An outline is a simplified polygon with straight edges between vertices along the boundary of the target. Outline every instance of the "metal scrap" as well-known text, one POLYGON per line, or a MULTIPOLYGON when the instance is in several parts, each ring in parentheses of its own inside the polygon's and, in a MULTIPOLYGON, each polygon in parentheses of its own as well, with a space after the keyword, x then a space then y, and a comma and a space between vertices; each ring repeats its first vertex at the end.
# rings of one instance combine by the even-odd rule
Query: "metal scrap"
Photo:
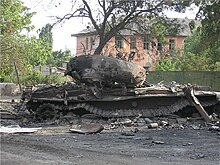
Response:
POLYGON ((146 70, 142 67, 138 65, 119 59, 111 57, 103 56, 99 55, 95 55, 93 56, 81 56, 72 58, 68 64, 67 65, 67 69, 65 73, 65 75, 69 75, 75 79, 81 82, 93 83, 96 82, 104 86, 108 86, 114 84, 115 82, 121 84, 126 84, 126 86, 135 86, 139 87, 144 83, 146 76, 146 70))
POLYGON ((187 98, 195 107, 201 115, 205 120, 207 122, 211 122, 212 120, 211 118, 204 109, 200 102, 199 101, 195 96, 194 94, 194 90, 193 86, 186 86, 188 87, 184 88, 184 92, 187 98))
POLYGON ((40 129, 42 129, 41 127, 37 128, 23 128, 18 125, 12 125, 10 126, 6 126, 8 127, 2 126, 0 128, 0 133, 5 133, 9 134, 18 133, 31 133, 36 132, 40 129))
POLYGON ((90 124, 86 123, 82 123, 80 124, 72 125, 72 126, 69 131, 71 132, 83 134, 90 134, 97 133, 101 132, 104 128, 103 126, 99 124, 89 123, 90 124))

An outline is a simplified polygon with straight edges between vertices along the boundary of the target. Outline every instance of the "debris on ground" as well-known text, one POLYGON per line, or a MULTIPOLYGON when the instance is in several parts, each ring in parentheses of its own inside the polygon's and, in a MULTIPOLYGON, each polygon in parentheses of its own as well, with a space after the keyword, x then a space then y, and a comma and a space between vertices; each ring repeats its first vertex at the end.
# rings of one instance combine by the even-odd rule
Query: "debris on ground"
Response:
POLYGON ((41 127, 39 128, 23 128, 18 125, 13 125, 9 126, 5 126, 7 127, 1 126, 0 129, 0 133, 14 134, 15 133, 32 133, 36 132, 40 129, 42 129, 41 127))
MULTIPOLYGON (((180 115, 173 114, 169 114, 165 116, 148 118, 139 116, 138 117, 134 117, 102 119, 98 117, 100 116, 90 114, 84 115, 81 119, 75 115, 69 114, 54 121, 42 122, 36 122, 34 116, 28 111, 24 108, 21 110, 18 108, 23 105, 17 102, 3 101, 5 102, 1 102, 0 108, 1 118, 1 126, 19 125, 23 127, 38 127, 63 126, 70 125, 72 132, 87 133, 92 133, 101 132, 103 128, 107 130, 122 128, 135 128, 142 127, 146 129, 159 129, 163 128, 170 129, 185 129, 189 128, 191 129, 198 130, 207 127, 207 123, 201 117, 199 113, 194 112, 189 116, 185 117, 180 115), (80 119, 84 124, 82 125, 78 125, 80 119)), ((214 120, 210 123, 208 129, 211 131, 219 131, 219 115, 214 113, 210 115, 214 120)))
POLYGON ((211 131, 220 131, 220 127, 218 126, 212 126, 208 129, 211 131))
POLYGON ((13 119, 17 118, 17 114, 16 109, 17 111, 16 105, 19 103, 6 101, 1 101, 0 104, 0 115, 1 119, 13 119))
POLYGON ((216 120, 216 121, 211 123, 210 125, 209 123, 209 130, 213 132, 220 132, 220 120, 216 120))
POLYGON ((152 143, 157 144, 164 144, 166 142, 160 141, 154 140, 156 141, 152 141, 152 143))
POLYGON ((152 123, 148 125, 148 128, 158 128, 159 124, 158 126, 158 123, 152 123))
POLYGON ((101 125, 99 124, 89 123, 91 124, 86 123, 82 123, 80 124, 72 125, 70 129, 70 132, 85 134, 90 134, 99 133, 105 128, 101 125))

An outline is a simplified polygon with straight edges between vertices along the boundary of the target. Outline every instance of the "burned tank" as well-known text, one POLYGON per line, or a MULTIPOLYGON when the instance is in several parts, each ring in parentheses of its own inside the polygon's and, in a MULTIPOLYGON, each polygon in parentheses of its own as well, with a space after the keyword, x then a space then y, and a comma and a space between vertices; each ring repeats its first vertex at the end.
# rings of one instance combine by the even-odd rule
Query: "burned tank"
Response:
POLYGON ((84 82, 88 84, 97 84, 97 83, 102 86, 110 86, 116 83, 127 86, 134 87, 139 87, 144 83, 146 76, 146 72, 144 68, 138 65, 119 59, 111 57, 96 55, 92 55, 94 56, 81 56, 73 58, 70 61, 67 65, 67 69, 64 75, 68 75, 81 82, 82 83, 84 82))
POLYGON ((73 79, 73 81, 64 84, 56 85, 46 85, 28 94, 23 95, 23 99, 26 103, 27 108, 36 115, 36 118, 46 120, 48 119, 53 120, 62 116, 72 114, 80 116, 87 114, 94 114, 104 118, 138 117, 136 116, 149 117, 160 116, 174 113, 187 108, 201 109, 208 120, 209 120, 205 110, 211 109, 213 110, 217 109, 215 105, 218 103, 218 98, 216 93, 201 87, 188 85, 179 85, 175 83, 172 83, 166 86, 164 85, 150 85, 145 81, 146 75, 144 68, 126 61, 125 61, 111 57, 99 56, 80 56, 71 59, 67 66, 65 74, 70 75, 73 79))

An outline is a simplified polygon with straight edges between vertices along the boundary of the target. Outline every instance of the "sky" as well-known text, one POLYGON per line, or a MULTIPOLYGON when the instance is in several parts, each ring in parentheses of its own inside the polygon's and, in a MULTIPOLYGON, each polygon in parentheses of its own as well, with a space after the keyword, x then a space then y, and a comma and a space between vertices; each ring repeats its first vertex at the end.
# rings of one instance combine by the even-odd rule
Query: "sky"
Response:
MULTIPOLYGON (((32 23, 35 27, 35 31, 43 27, 48 23, 53 24, 56 20, 51 16, 62 16, 67 13, 71 10, 71 6, 69 5, 70 0, 66 0, 62 2, 62 6, 61 4, 60 6, 58 0, 22 0, 24 3, 24 5, 31 9, 32 12, 36 12, 36 13, 32 18, 32 23)), ((76 46, 76 39, 75 37, 71 37, 71 34, 74 34, 80 31, 86 27, 86 25, 85 25, 88 21, 87 22, 82 19, 77 18, 75 19, 71 19, 61 24, 55 25, 52 31, 53 33, 53 50, 64 50, 69 49, 73 53, 75 52, 76 46)), ((37 35, 36 31, 28 35, 37 35)))
MULTIPOLYGON (((36 12, 36 13, 32 18, 32 23, 35 27, 36 30, 43 27, 48 23, 54 24, 55 20, 52 16, 62 16, 68 13, 71 13, 72 5, 71 0, 65 0, 60 3, 60 0, 22 0, 23 3, 24 1, 24 5, 31 9, 32 12, 36 12)), ((72 18, 64 23, 56 25, 52 30, 53 34, 53 50, 64 50, 68 49, 74 54, 76 50, 76 39, 75 37, 71 37, 71 34, 74 34, 84 29, 89 21, 84 18, 72 18)), ((186 18, 193 19, 195 18, 196 10, 191 11, 189 10, 185 13, 167 12, 168 17, 173 18, 186 18)), ((31 33, 33 34, 28 34, 31 35, 37 35, 37 33, 31 33)))

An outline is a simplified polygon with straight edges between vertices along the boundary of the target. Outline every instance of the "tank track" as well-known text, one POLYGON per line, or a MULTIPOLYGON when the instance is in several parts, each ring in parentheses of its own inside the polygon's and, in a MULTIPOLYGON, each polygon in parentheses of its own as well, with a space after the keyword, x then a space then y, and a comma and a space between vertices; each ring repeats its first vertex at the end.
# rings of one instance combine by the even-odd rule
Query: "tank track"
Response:
MULTIPOLYGON (((93 105, 92 106, 90 102, 76 103, 71 103, 69 104, 66 112, 71 112, 74 114, 77 110, 80 111, 82 109, 92 114, 98 115, 98 116, 106 118, 113 118, 134 117, 139 117, 137 116, 144 117, 153 117, 166 115, 174 113, 179 111, 189 106, 192 106, 190 102, 185 98, 181 98, 181 99, 177 101, 170 105, 162 106, 157 107, 159 108, 154 109, 150 108, 142 109, 135 108, 127 109, 117 109, 111 110, 113 109, 107 109, 108 106, 104 109, 93 105)), ((50 113, 53 117, 53 119, 60 116, 66 116, 63 114, 63 107, 64 106, 51 103, 43 103, 37 110, 37 114, 39 114, 40 118, 44 117, 44 113, 39 113, 39 111, 42 107, 46 105, 54 108, 54 111, 50 113)), ((216 101, 212 100, 208 100, 204 101, 204 99, 201 103, 203 107, 210 107, 216 104, 216 101)), ((52 120, 48 118, 47 120, 52 120)))
MULTIPOLYGON (((89 112, 104 117, 111 118, 130 117, 138 117, 136 116, 149 117, 160 116, 168 114, 171 114, 180 110, 188 106, 192 106, 191 105, 187 99, 182 99, 178 101, 171 105, 163 106, 158 107, 160 108, 154 109, 116 109, 113 111, 111 110, 98 108, 88 103, 79 103, 75 105, 69 105, 69 107, 71 110, 78 109, 84 109, 89 112)), ((204 101, 201 103, 204 107, 208 107, 216 104, 216 102, 214 101, 204 101)))

